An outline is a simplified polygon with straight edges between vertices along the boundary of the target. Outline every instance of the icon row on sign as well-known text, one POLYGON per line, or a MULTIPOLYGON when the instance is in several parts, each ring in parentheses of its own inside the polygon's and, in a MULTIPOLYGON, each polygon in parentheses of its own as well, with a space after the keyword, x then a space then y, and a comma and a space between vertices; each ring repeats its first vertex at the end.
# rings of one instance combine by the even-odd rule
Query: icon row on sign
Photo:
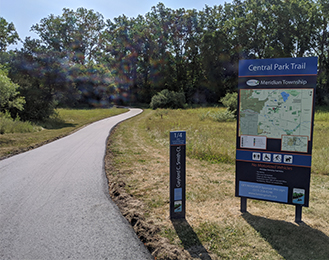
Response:
POLYGON ((282 163, 288 163, 292 164, 293 162, 293 156, 291 155, 286 155, 278 154, 264 153, 260 153, 254 152, 256 153, 252 153, 252 160, 259 161, 267 162, 282 163))

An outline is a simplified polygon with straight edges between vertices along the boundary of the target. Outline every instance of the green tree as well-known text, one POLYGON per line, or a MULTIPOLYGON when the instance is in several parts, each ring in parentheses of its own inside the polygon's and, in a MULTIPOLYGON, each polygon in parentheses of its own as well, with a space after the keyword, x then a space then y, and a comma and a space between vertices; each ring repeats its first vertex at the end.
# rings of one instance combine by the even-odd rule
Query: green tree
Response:
MULTIPOLYGON (((104 17, 99 13, 83 8, 79 8, 75 11, 65 8, 62 15, 58 16, 50 15, 46 18, 42 19, 38 24, 32 26, 32 30, 39 35, 40 40, 34 42, 28 39, 26 41, 25 48, 22 55, 24 62, 29 64, 28 71, 29 76, 34 78, 34 88, 37 86, 43 93, 48 92, 47 96, 47 100, 57 101, 61 105, 69 106, 84 105, 93 106, 108 105, 108 99, 103 96, 113 87, 110 83, 106 85, 107 79, 111 69, 103 67, 103 59, 98 56, 104 55, 104 43, 101 37, 105 27, 104 17), (39 78, 36 78, 36 74, 39 74, 39 78)), ((21 68, 21 73, 27 70, 21 68)))
POLYGON ((11 81, 9 77, 8 79, 7 73, 0 68, 0 112, 10 111, 14 111, 17 110, 22 111, 25 103, 25 98, 19 95, 20 94, 18 90, 19 86, 11 81))
POLYGON ((10 63, 9 77, 19 86, 19 91, 25 98, 24 110, 18 112, 19 116, 24 120, 35 121, 40 121, 48 117, 54 113, 55 104, 53 99, 56 85, 60 86, 61 78, 56 78, 56 68, 58 69, 57 55, 50 56, 46 49, 42 45, 39 40, 32 40, 27 38, 24 43, 23 48, 15 53, 10 63))
POLYGON ((8 46, 12 44, 16 44, 20 39, 13 23, 9 23, 2 17, 0 17, 0 52, 4 52, 6 51, 8 46))
POLYGON ((239 57, 240 43, 235 46, 235 37, 232 25, 233 21, 232 16, 236 11, 231 4, 226 4, 225 7, 219 5, 212 8, 207 6, 202 12, 202 28, 200 50, 203 72, 201 84, 209 93, 207 98, 209 102, 216 103, 220 97, 224 96, 227 91, 232 90, 236 88, 236 78, 237 74, 236 67, 239 57))
POLYGON ((193 9, 194 10, 187 10, 185 14, 187 36, 185 41, 186 41, 184 48, 185 48, 185 62, 184 66, 186 67, 186 83, 183 87, 187 100, 189 103, 193 102, 193 95, 198 89, 201 83, 203 76, 202 66, 201 51, 200 53, 201 35, 202 29, 200 21, 200 14, 197 10, 193 9))
POLYGON ((50 49, 57 52, 60 57, 64 57, 75 63, 85 64, 87 62, 92 61, 96 58, 95 56, 100 45, 99 38, 100 40, 100 35, 105 25, 103 16, 99 13, 92 10, 88 10, 84 8, 79 8, 75 11, 65 8, 64 7, 62 16, 57 16, 51 15, 46 18, 44 18, 37 24, 32 26, 32 31, 38 34, 42 42, 48 50, 50 49))
POLYGON ((150 40, 153 42, 151 46, 150 55, 150 77, 149 77, 151 88, 151 94, 153 95, 158 92, 164 89, 168 89, 173 90, 175 73, 173 54, 172 50, 173 50, 171 39, 173 34, 172 28, 174 20, 174 16, 173 12, 170 8, 166 8, 161 2, 156 6, 152 7, 150 12, 146 14, 146 20, 150 27, 151 32, 151 36, 150 40))
POLYGON ((21 86, 38 88, 64 104, 83 104, 94 105, 105 104, 106 95, 110 96, 109 100, 121 100, 120 102, 140 102, 149 103, 154 95, 165 89, 184 93, 186 100, 192 103, 194 93, 203 93, 207 101, 215 103, 228 92, 233 93, 237 86, 237 69, 239 59, 312 56, 316 54, 319 58, 319 88, 325 96, 329 94, 328 27, 329 0, 292 0, 288 1, 276 0, 234 0, 230 3, 211 7, 206 5, 201 11, 180 9, 173 10, 160 3, 155 6, 144 16, 129 18, 124 15, 105 22, 103 16, 96 12, 82 8, 75 10, 63 9, 63 14, 58 16, 50 15, 31 28, 39 35, 40 40, 26 39, 23 52, 17 54, 15 65, 19 72, 14 82, 25 81, 21 86))
POLYGON ((106 57, 103 58, 103 62, 107 62, 107 67, 113 71, 113 75, 117 87, 123 95, 121 102, 127 102, 131 101, 123 97, 131 96, 132 89, 137 85, 137 76, 138 58, 140 55, 141 43, 136 32, 135 27, 138 22, 134 19, 130 19, 124 15, 117 18, 115 18, 113 22, 111 20, 107 20, 106 28, 101 37, 105 49, 101 54, 106 57))
POLYGON ((311 37, 311 49, 318 57, 319 68, 318 69, 318 77, 317 102, 324 105, 329 105, 329 0, 319 0, 316 5, 316 15, 314 24, 315 32, 311 37))
POLYGON ((282 2, 278 0, 272 0, 269 5, 270 11, 275 18, 273 21, 274 28, 269 32, 272 36, 274 49, 272 56, 281 57, 301 57, 309 54, 310 48, 310 40, 314 32, 315 6, 313 0, 295 0, 282 2))

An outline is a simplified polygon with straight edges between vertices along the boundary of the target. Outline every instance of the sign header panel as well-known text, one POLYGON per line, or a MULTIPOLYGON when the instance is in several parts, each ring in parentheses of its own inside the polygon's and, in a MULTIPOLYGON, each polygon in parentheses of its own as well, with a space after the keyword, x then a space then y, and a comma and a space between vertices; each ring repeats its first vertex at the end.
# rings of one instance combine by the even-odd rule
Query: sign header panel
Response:
MULTIPOLYGON (((306 58, 291 58, 269 59, 247 60, 241 60, 239 64, 239 77, 252 76, 271 76, 294 75, 317 75, 317 57, 310 57, 306 58)), ((250 82, 251 85, 254 82, 250 82)), ((254 84, 258 84, 255 81, 254 84)))
POLYGON ((186 132, 184 131, 171 131, 170 134, 170 145, 185 145, 186 143, 186 132))

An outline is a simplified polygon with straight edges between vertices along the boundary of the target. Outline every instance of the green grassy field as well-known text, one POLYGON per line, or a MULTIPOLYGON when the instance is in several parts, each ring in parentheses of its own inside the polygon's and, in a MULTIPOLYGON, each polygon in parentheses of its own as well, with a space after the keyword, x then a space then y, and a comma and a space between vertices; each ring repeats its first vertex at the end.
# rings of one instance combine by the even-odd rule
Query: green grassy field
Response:
MULTIPOLYGON (((110 181, 125 183, 125 191, 143 203, 137 207, 142 210, 145 217, 161 230, 158 235, 169 240, 171 244, 187 251, 192 259, 329 259, 329 215, 327 214, 329 197, 329 153, 328 149, 329 131, 329 110, 321 108, 316 111, 315 120, 310 199, 310 207, 303 209, 302 223, 298 225, 295 221, 295 206, 248 199, 248 213, 240 213, 240 199, 235 197, 235 163, 236 121, 219 122, 209 115, 222 108, 204 108, 200 109, 172 110, 145 110, 143 114, 120 125, 111 137, 109 143, 109 152, 112 166, 106 170, 110 181), (170 221, 169 216, 169 132, 175 130, 185 130, 187 137, 187 203, 187 215, 185 221, 170 221)), ((162 254, 154 253, 157 259, 175 259, 162 254)))
MULTIPOLYGON (((185 130, 187 134, 187 155, 192 158, 196 158, 213 162, 224 162, 233 164, 235 162, 236 136, 236 121, 230 120, 227 122, 216 122, 210 115, 217 110, 224 110, 224 108, 203 108, 199 109, 179 110, 159 110, 155 111, 154 116, 149 118, 145 123, 145 127, 149 134, 151 139, 156 139, 159 143, 168 142, 168 136, 170 131, 177 130, 185 130)), ((329 161, 328 159, 329 151, 329 136, 329 111, 324 108, 317 109, 315 115, 313 153, 312 160, 312 172, 320 174, 329 174, 329 161)))
POLYGON ((8 119, 4 117, 0 117, 0 128, 5 133, 0 135, 0 158, 21 152, 38 146, 44 143, 66 135, 83 126, 98 120, 128 111, 127 109, 110 108, 112 109, 87 109, 83 110, 79 109, 56 109, 57 115, 39 124, 32 124, 28 122, 22 122, 8 119))
MULTIPOLYGON (((235 184, 235 147, 236 121, 232 120, 218 122, 218 112, 224 112, 223 108, 200 108, 181 110, 145 110, 143 114, 120 124, 109 140, 108 147, 109 152, 106 157, 107 173, 110 183, 117 182, 124 188, 131 198, 138 200, 135 204, 138 212, 153 226, 159 227, 159 232, 151 235, 158 236, 184 251, 191 259, 328 259, 329 251, 329 218, 328 214, 329 188, 329 110, 325 108, 317 109, 315 115, 313 153, 310 199, 310 207, 303 209, 303 223, 298 225, 294 222, 295 210, 294 206, 254 200, 248 200, 248 213, 240 213, 240 200, 234 196, 235 184), (187 211, 186 221, 169 221, 169 132, 174 130, 185 130, 187 134, 187 211)), ((22 133, 10 133, 0 134, 0 157, 17 153, 68 134, 91 122, 126 111, 121 109, 72 110, 58 109, 58 116, 40 125, 32 125, 33 129, 22 133)), ((170 252, 169 248, 158 252, 155 246, 152 250, 159 259, 176 259, 162 252, 170 252)), ((134 210, 128 208, 129 216, 135 216, 134 210)), ((158 239, 158 247, 163 247, 162 239, 158 239)), ((178 259, 183 259, 183 255, 177 254, 178 259)), ((25 125, 15 129, 25 129, 25 125)))

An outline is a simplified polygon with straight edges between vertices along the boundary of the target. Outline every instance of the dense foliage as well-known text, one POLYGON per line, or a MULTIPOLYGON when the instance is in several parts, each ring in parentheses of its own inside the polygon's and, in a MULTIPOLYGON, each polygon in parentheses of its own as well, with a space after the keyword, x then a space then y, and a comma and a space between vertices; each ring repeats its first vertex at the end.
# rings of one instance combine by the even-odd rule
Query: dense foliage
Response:
POLYGON ((173 109, 184 108, 185 102, 185 96, 183 92, 168 91, 170 90, 166 89, 165 89, 153 96, 151 100, 150 106, 152 109, 163 108, 171 108, 173 109))
POLYGON ((25 102, 24 98, 20 96, 19 97, 19 92, 17 91, 18 87, 18 85, 14 83, 7 77, 6 72, 1 69, 1 66, 0 69, 0 113, 2 112, 6 112, 18 110, 18 111, 23 110, 23 106, 25 102))
POLYGON ((228 93, 223 97, 220 100, 220 102, 228 109, 226 110, 236 115, 237 114, 238 104, 238 95, 235 91, 234 93, 228 93))
POLYGON ((18 39, 14 26, 1 18, 0 23, 1 55, 0 62, 8 68, 10 78, 20 86, 19 90, 26 100, 24 118, 37 118, 47 116, 55 105, 68 106, 86 106, 99 107, 111 104, 150 103, 152 97, 164 89, 177 92, 183 92, 187 103, 215 103, 228 92, 233 92, 237 86, 237 66, 239 59, 315 56, 319 57, 318 89, 317 102, 321 104, 329 104, 329 23, 329 0, 233 0, 232 3, 210 7, 206 5, 203 10, 170 9, 160 3, 143 16, 129 18, 123 15, 108 21, 99 13, 79 7, 76 11, 64 8, 61 16, 50 15, 30 28, 40 37, 36 39, 26 38, 22 49, 8 52, 7 47, 18 39), (37 114, 41 110, 45 112, 41 115, 37 114))

